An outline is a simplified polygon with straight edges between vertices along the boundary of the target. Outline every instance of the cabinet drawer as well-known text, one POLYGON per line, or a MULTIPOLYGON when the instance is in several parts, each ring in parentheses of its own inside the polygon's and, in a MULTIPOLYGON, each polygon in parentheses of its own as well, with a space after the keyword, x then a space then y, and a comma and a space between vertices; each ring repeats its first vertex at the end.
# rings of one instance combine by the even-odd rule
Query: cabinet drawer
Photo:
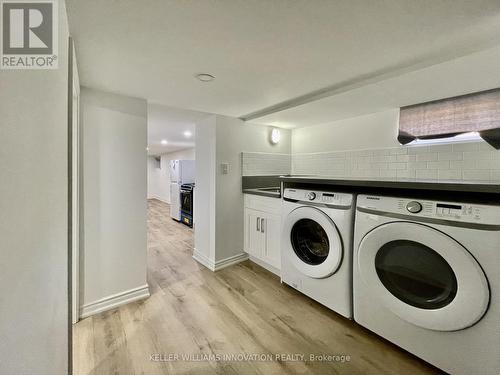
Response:
POLYGON ((281 215, 281 199, 261 196, 250 194, 244 194, 244 207, 252 209, 274 214, 281 215))

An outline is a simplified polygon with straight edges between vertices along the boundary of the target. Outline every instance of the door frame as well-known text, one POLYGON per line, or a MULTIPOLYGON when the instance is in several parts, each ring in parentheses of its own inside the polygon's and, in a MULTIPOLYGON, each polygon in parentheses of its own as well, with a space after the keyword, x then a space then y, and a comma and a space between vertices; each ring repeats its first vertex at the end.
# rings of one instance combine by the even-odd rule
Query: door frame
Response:
POLYGON ((68 238, 69 250, 69 297, 70 320, 71 326, 79 321, 80 298, 80 251, 82 236, 80 235, 81 229, 81 212, 80 208, 81 198, 81 152, 80 90, 78 71, 76 61, 76 55, 73 40, 70 36, 69 41, 68 110, 68 200, 69 210, 68 214, 69 228, 68 238))

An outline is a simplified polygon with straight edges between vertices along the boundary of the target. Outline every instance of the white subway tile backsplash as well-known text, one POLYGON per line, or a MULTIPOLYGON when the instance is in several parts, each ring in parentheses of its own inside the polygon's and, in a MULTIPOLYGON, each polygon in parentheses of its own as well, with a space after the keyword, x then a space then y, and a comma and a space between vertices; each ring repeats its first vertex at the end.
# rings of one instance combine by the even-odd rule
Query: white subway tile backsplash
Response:
POLYGON ((479 180, 489 180, 490 178, 490 171, 480 170, 464 170, 463 172, 463 176, 464 180, 470 180, 468 181, 479 180))
POLYGON ((476 161, 474 160, 466 160, 464 161, 450 161, 450 168, 453 169, 458 169, 462 170, 467 169, 474 169, 476 164, 476 161))
POLYGON ((273 175, 291 174, 292 163, 291 154, 259 153, 242 152, 242 176, 273 175))
POLYGON ((491 181, 500 181, 500 170, 493 170, 495 171, 491 171, 491 173, 490 177, 491 181))
POLYGON ((473 151, 479 151, 479 143, 477 142, 468 142, 466 143, 457 143, 452 145, 452 148, 453 152, 473 151))
POLYGON ((404 162, 415 161, 416 159, 416 155, 410 155, 406 154, 402 155, 401 154, 396 156, 397 158, 397 162, 404 162))
POLYGON ((441 180, 461 180, 462 178, 462 171, 460 170, 438 170, 438 179, 441 180))
POLYGON ((458 152, 454 151, 452 152, 442 152, 438 153, 438 160, 445 160, 449 161, 454 160, 462 160, 463 158, 463 152, 458 152))
POLYGON ((494 152, 490 151, 476 151, 472 152, 464 152, 463 159, 466 160, 470 160, 487 159, 491 159, 493 156, 494 152))
POLYGON ((407 164, 402 162, 398 162, 400 163, 389 163, 388 165, 388 169, 391 170, 402 170, 407 168, 407 164))
POLYGON ((450 167, 450 162, 448 161, 435 161, 433 162, 427 162, 427 169, 449 169, 450 167))
POLYGON ((427 167, 427 162, 423 161, 424 162, 420 162, 414 161, 416 162, 409 162, 408 164, 408 168, 411 169, 426 169, 427 167))
POLYGON ((500 182, 500 153, 484 142, 469 142, 463 143, 440 145, 401 147, 381 149, 296 154, 290 155, 284 154, 242 153, 242 170, 244 175, 301 174, 328 176, 340 178, 344 177, 363 178, 380 178, 424 180, 456 180, 475 181, 482 180, 500 182))
POLYGON ((434 152, 430 152, 426 153, 418 154, 416 160, 419 161, 437 161, 438 159, 438 154, 434 152))
POLYGON ((415 179, 416 177, 416 170, 396 170, 397 174, 396 176, 397 178, 406 179, 415 179))
POLYGON ((397 176, 397 171, 395 170, 381 170, 380 173, 380 177, 387 178, 396 178, 397 176))
POLYGON ((432 152, 452 152, 453 148, 452 144, 445 144, 441 145, 433 145, 429 146, 429 151, 432 152))
POLYGON ((408 148, 408 152, 410 155, 415 154, 429 153, 429 146, 412 146, 408 148))
POLYGON ((438 179, 438 170, 417 170, 416 173, 416 179, 429 180, 434 180, 438 179))

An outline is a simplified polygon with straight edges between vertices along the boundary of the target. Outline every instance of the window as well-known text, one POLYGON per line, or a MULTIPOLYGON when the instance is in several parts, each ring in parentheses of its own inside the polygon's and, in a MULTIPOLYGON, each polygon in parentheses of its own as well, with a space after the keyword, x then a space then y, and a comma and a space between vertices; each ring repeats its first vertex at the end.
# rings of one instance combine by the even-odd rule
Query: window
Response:
POLYGON ((461 141, 480 137, 494 147, 500 150, 500 89, 486 91, 404 107, 400 108, 399 131, 398 139, 401 144, 406 144, 431 140, 461 141))

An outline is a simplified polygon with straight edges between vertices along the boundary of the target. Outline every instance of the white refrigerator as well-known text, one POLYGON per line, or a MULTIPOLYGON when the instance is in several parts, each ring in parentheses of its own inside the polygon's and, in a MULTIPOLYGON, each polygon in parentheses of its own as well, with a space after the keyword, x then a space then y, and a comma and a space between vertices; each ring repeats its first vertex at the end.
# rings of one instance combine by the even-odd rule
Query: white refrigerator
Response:
POLYGON ((170 214, 173 219, 179 221, 181 220, 181 215, 180 188, 182 184, 191 183, 195 183, 195 160, 171 160, 170 163, 170 197, 171 201, 170 210, 170 214))

